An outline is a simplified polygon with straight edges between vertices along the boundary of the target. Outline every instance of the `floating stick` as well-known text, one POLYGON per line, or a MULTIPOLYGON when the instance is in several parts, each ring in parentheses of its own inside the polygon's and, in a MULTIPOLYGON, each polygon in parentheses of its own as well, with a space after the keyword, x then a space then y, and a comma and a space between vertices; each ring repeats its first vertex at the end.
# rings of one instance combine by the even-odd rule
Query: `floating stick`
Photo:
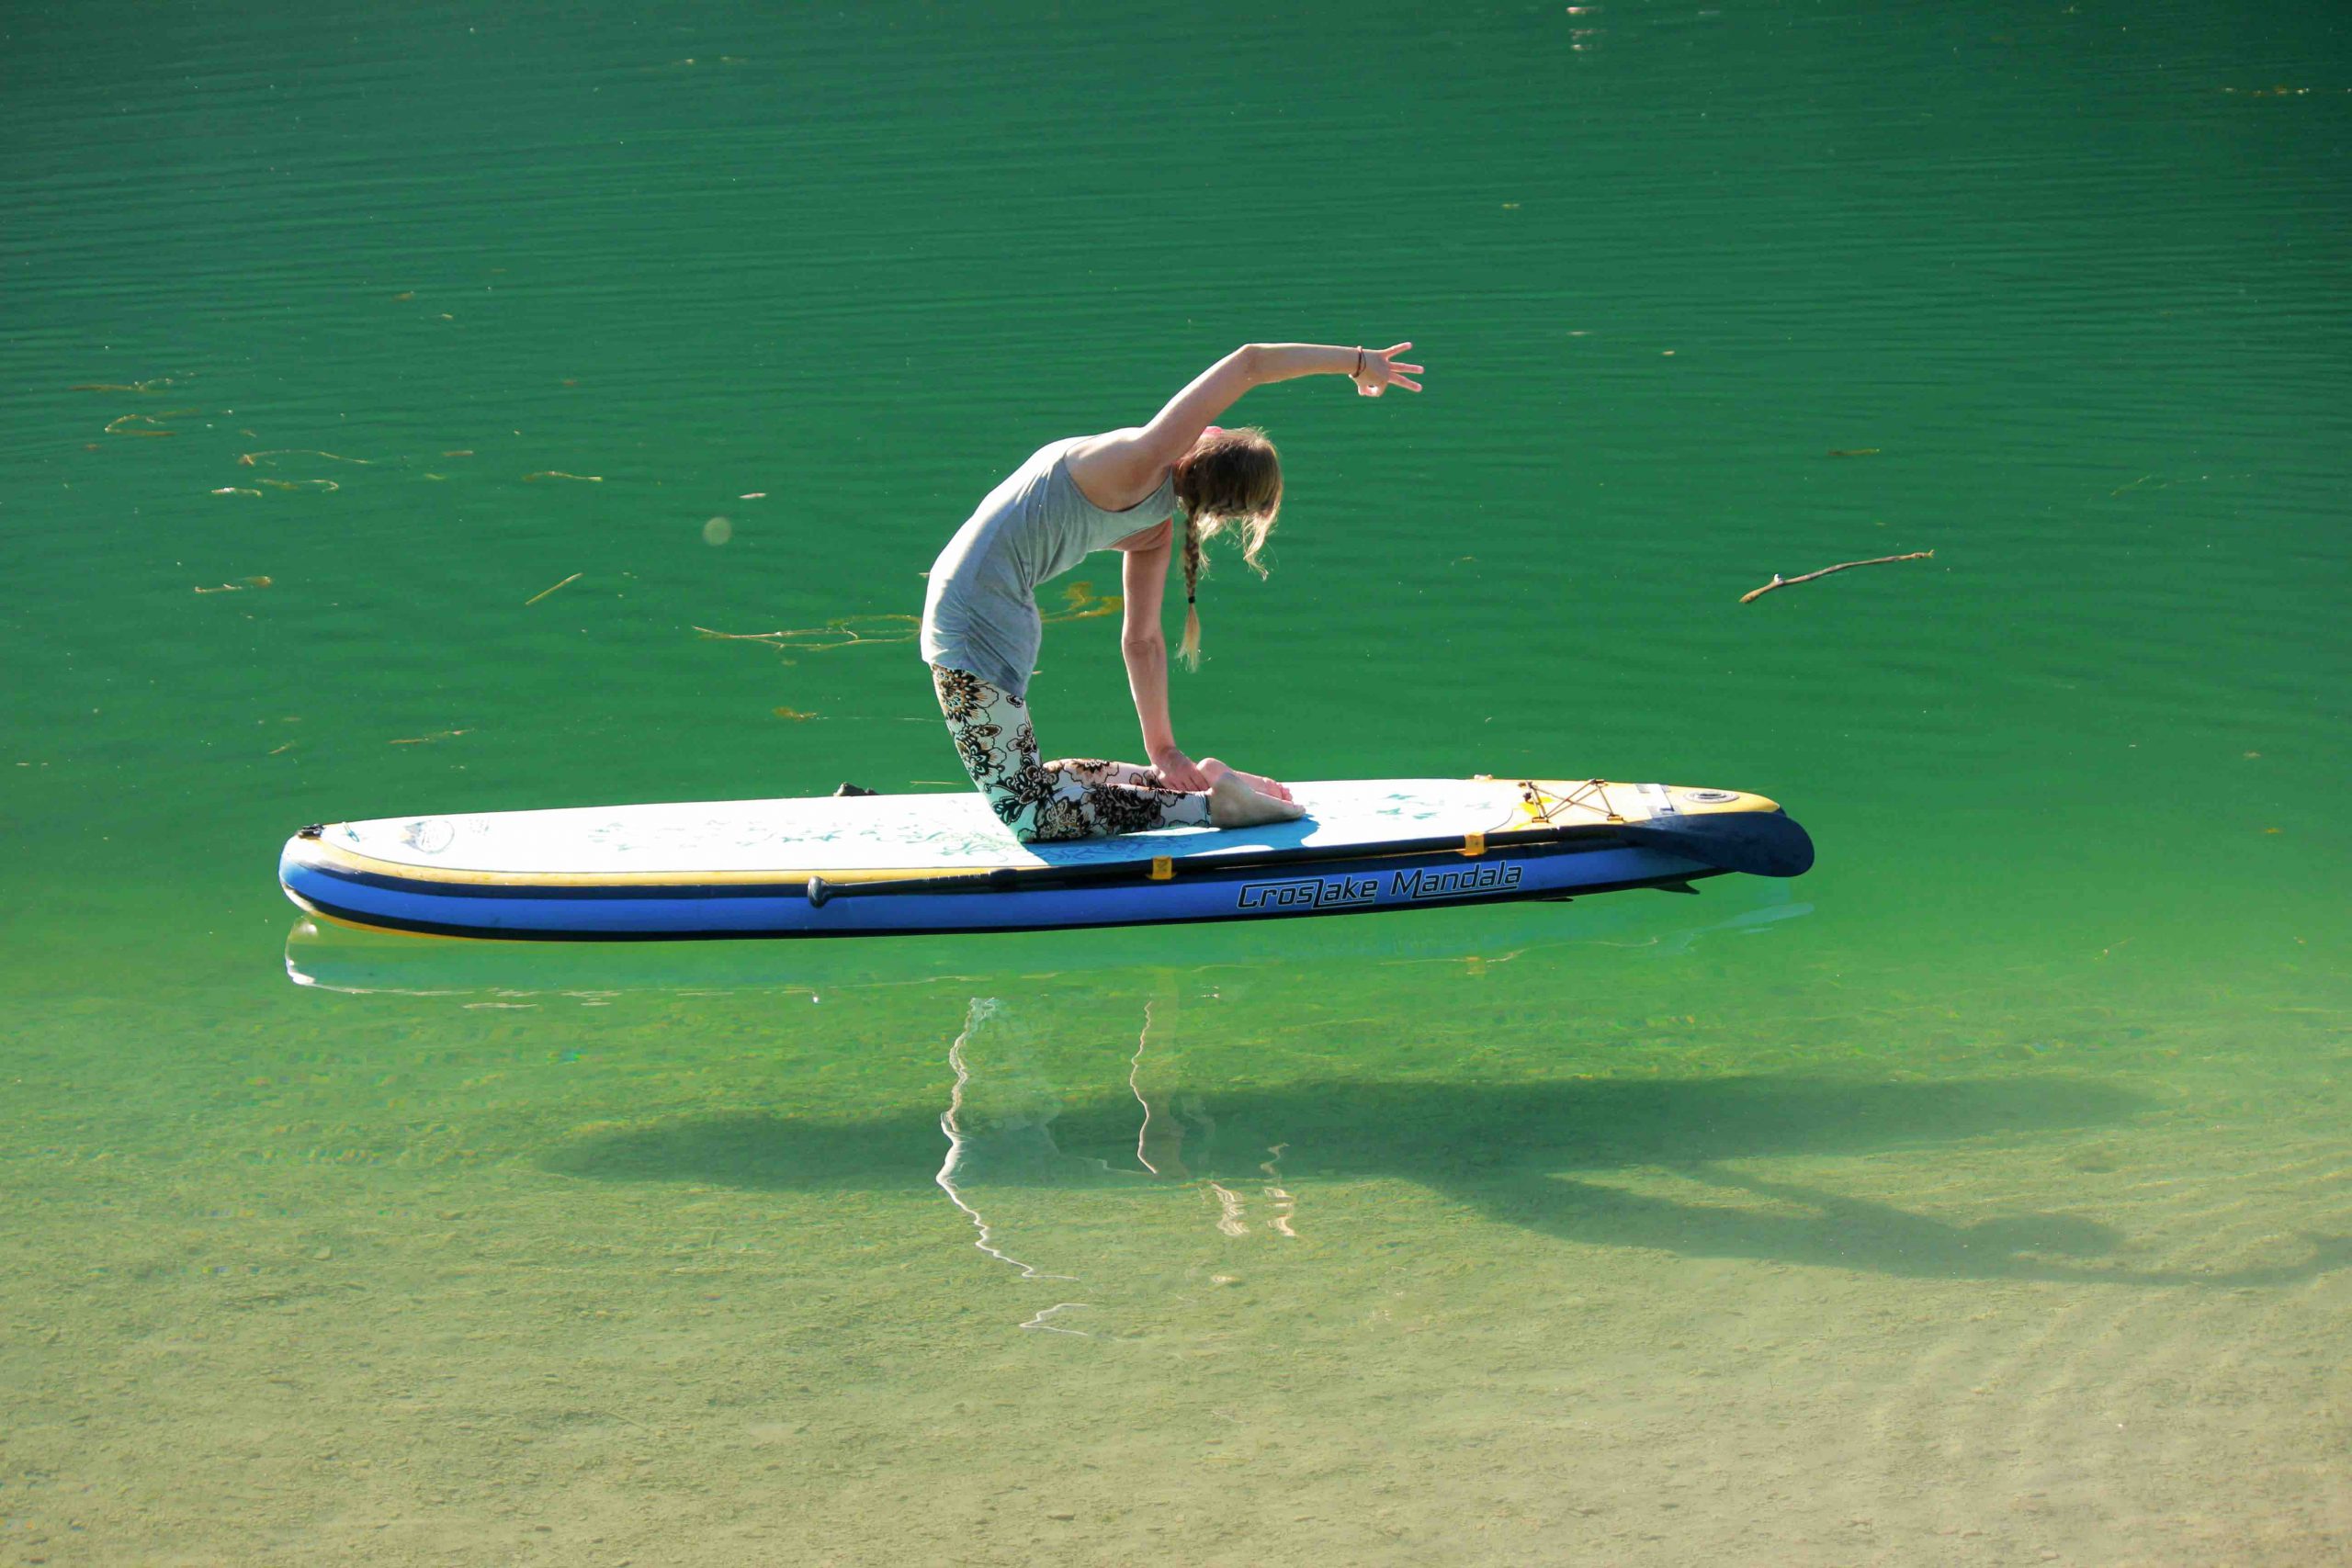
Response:
POLYGON ((603 476, 581 475, 557 470, 534 471, 523 477, 526 482, 553 479, 570 479, 584 482, 604 482, 603 476))
POLYGON ((583 573, 576 572, 542 591, 525 602, 526 606, 537 603, 571 582, 579 579, 583 573))
POLYGON ((1776 573, 1770 581, 1742 596, 1739 603, 1747 604, 1777 588, 1804 582, 1856 567, 1933 558, 1934 550, 1929 550, 1840 563, 1792 578, 1783 579, 1776 573))

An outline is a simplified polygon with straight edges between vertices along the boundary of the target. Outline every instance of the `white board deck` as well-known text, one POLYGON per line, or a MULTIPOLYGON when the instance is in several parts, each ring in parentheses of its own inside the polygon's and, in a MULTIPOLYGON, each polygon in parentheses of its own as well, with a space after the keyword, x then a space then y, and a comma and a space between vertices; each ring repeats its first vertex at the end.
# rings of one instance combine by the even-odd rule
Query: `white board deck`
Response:
MULTIPOLYGON (((1184 828, 1063 843, 1023 845, 998 821, 977 792, 623 806, 386 818, 332 824, 322 837, 333 846, 397 866, 522 874, 944 872, 1092 864, 1272 849, 1365 850, 1405 840, 1520 829, 1532 825, 1513 780, 1316 781, 1291 786, 1310 815, 1303 821, 1250 829, 1184 828)), ((1634 821, 1673 807, 1661 785, 1607 784, 1614 809, 1634 821)), ((1603 818, 1599 811, 1559 820, 1603 818)))

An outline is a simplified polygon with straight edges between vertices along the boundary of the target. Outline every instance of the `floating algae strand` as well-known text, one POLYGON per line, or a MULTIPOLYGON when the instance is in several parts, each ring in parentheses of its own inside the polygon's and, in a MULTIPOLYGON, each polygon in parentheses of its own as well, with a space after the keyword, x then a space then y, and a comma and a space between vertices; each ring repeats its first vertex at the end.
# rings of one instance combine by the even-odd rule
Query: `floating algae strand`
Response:
POLYGON ((340 455, 321 449, 267 449, 240 455, 237 459, 239 466, 276 466, 274 459, 287 456, 312 456, 361 466, 372 466, 376 461, 340 455))
POLYGON ((121 392, 150 394, 175 384, 175 378, 160 377, 128 384, 111 383, 77 384, 68 389, 77 391, 111 393, 121 392))
POLYGON ((602 476, 582 475, 558 470, 541 470, 524 475, 526 483, 552 479, 567 479, 583 482, 605 482, 602 476))
MULTIPOLYGON (((312 457, 358 466, 374 466, 376 460, 359 458, 319 449, 285 448, 259 450, 239 454, 237 465, 246 467, 276 467, 279 458, 290 456, 312 457)), ((331 494, 341 488, 339 481, 320 478, 288 479, 256 476, 258 485, 287 491, 307 491, 331 494)), ((210 493, 218 495, 236 494, 257 496, 262 493, 259 490, 228 485, 213 490, 210 493)))
POLYGON ((1117 595, 1098 595, 1093 592, 1091 582, 1077 581, 1064 590, 1064 606, 1062 610, 1043 619, 1049 625, 1100 617, 1119 613, 1123 607, 1123 599, 1117 595))
MULTIPOLYGON (((920 629, 920 618, 905 613, 842 616, 817 627, 786 629, 757 634, 729 633, 698 626, 693 629, 711 639, 759 641, 782 649, 821 650, 858 644, 901 644, 914 640, 920 629)), ((1095 594, 1090 581, 1069 583, 1063 592, 1064 608, 1042 618, 1046 624, 1061 624, 1117 614, 1124 607, 1121 596, 1095 594)))
POLYGON ((889 614, 840 617, 819 627, 788 629, 755 634, 729 633, 697 626, 693 628, 707 637, 722 640, 763 641, 780 649, 821 649, 863 643, 901 644, 913 640, 919 628, 919 618, 911 615, 889 614))
POLYGON ((106 424, 105 431, 107 434, 138 437, 160 437, 175 435, 178 432, 164 428, 130 429, 125 427, 134 423, 154 426, 158 419, 171 416, 165 415, 152 416, 133 413, 120 416, 106 424))
POLYGON ((194 592, 200 594, 240 592, 249 588, 259 589, 272 586, 273 579, 266 575, 247 576, 236 582, 225 583, 211 587, 200 586, 194 587, 194 592))

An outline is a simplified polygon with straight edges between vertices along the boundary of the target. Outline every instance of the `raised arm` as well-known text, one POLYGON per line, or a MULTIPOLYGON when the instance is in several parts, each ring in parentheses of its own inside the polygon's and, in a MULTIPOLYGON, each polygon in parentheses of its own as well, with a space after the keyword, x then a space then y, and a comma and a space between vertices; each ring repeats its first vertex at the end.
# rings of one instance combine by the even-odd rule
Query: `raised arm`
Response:
POLYGON ((1317 374, 1349 375, 1363 396, 1377 396, 1394 384, 1419 392, 1420 367, 1394 360, 1412 344, 1401 343, 1386 349, 1298 344, 1247 344, 1222 357, 1173 397, 1147 425, 1105 433, 1070 449, 1069 459, 1072 475, 1089 498, 1112 510, 1123 510, 1148 496, 1180 457, 1189 451, 1206 427, 1253 387, 1317 374))

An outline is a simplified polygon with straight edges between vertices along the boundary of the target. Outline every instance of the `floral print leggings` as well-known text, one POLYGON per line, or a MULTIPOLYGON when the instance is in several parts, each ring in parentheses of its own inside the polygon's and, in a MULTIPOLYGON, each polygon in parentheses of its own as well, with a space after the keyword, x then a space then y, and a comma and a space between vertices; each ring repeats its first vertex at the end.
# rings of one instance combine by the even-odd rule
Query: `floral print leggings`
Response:
POLYGON ((1118 835, 1173 825, 1208 823, 1208 796, 1162 788, 1159 770, 1099 760, 1060 760, 1044 763, 1023 699, 965 671, 933 665, 934 685, 952 737, 965 767, 997 815, 1024 843, 1118 835))

